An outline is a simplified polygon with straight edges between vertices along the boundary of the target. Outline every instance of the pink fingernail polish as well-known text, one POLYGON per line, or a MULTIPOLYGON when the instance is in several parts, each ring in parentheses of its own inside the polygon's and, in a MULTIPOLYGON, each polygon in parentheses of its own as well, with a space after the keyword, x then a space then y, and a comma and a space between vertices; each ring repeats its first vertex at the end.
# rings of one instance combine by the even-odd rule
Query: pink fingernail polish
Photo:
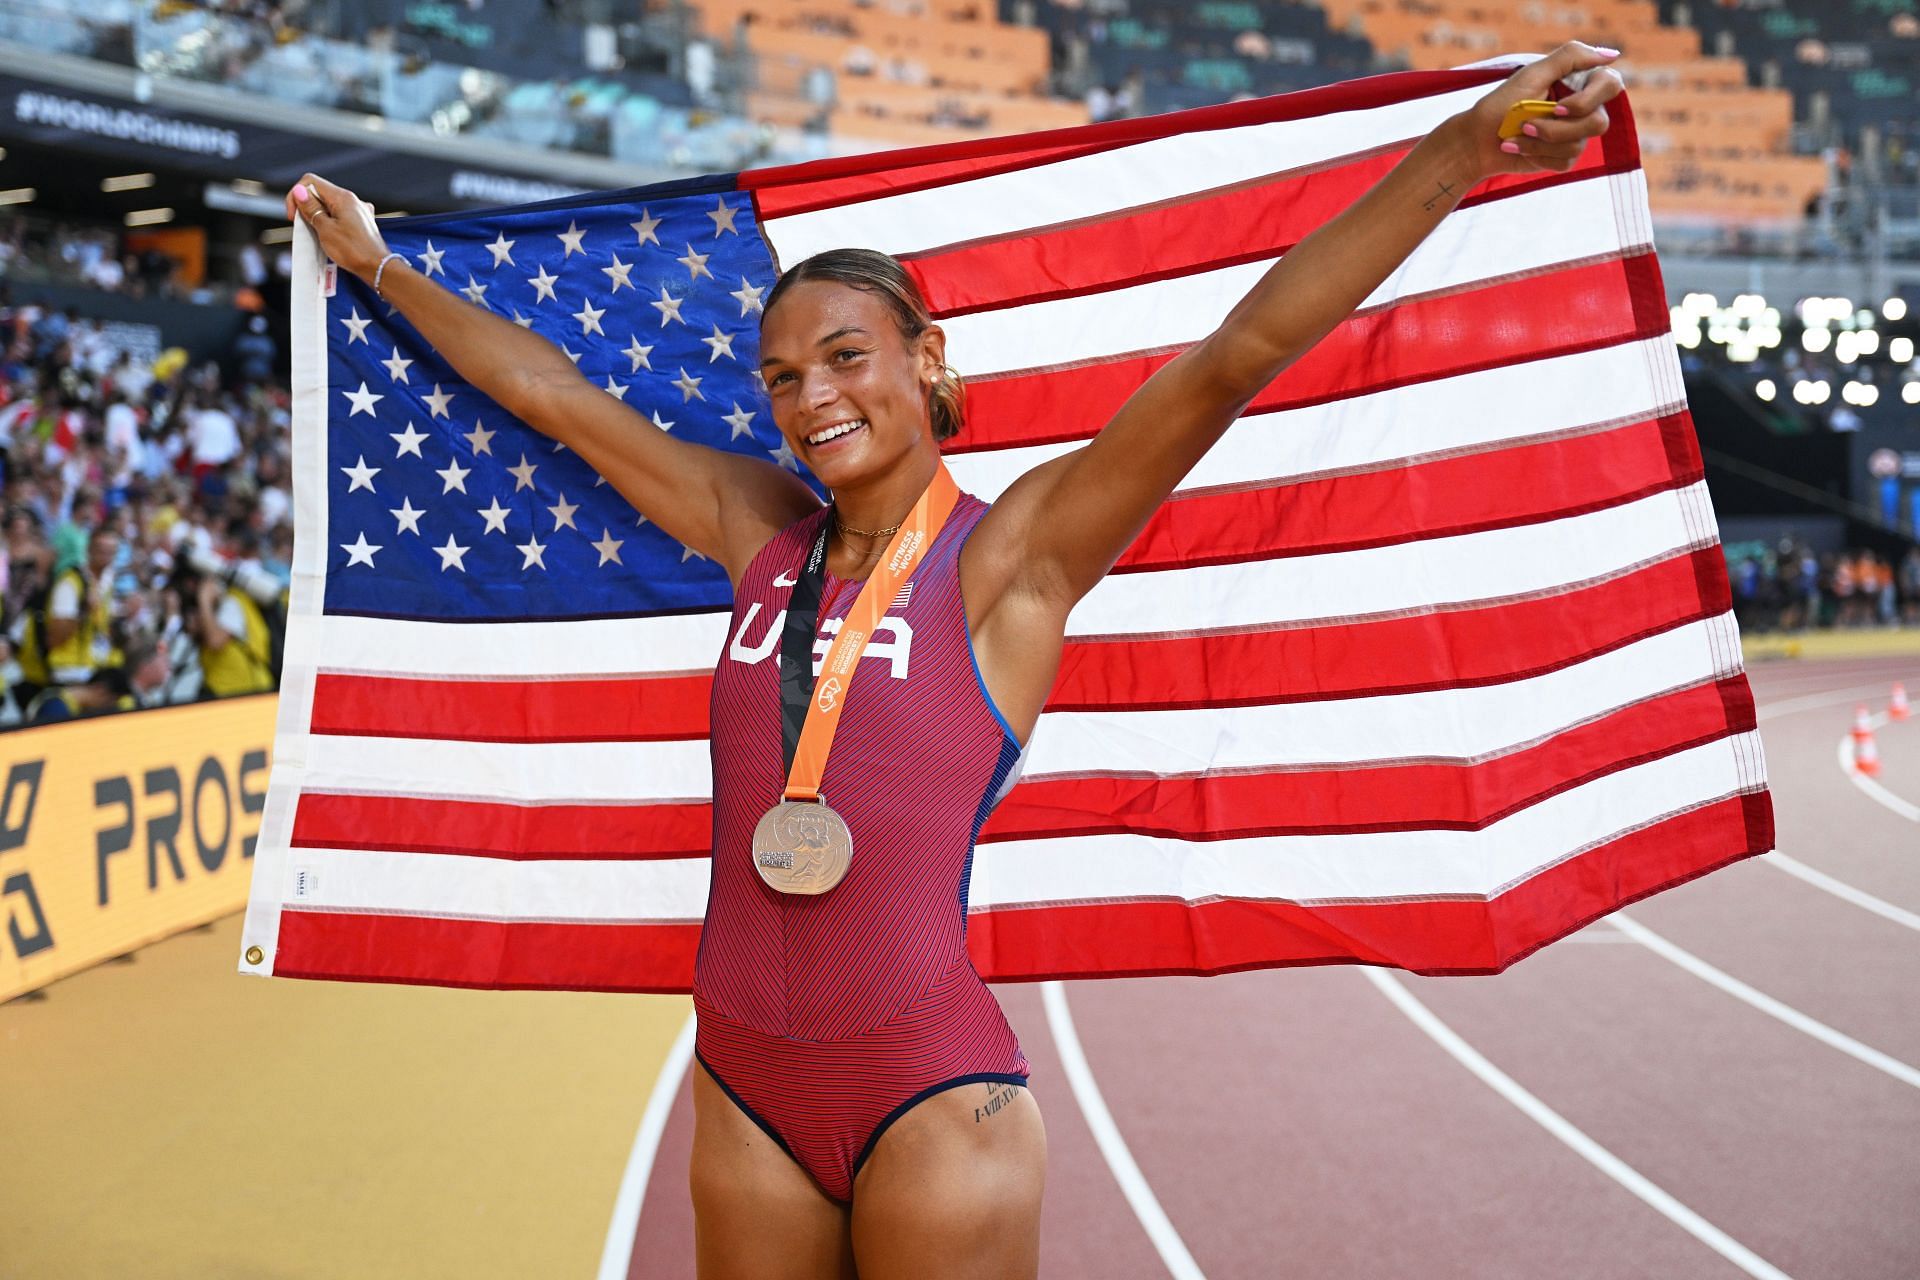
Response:
POLYGON ((1607 47, 1595 47, 1595 51, 1603 56, 1612 57, 1616 57, 1620 56, 1620 50, 1607 47))
POLYGON ((1536 126, 1532 123, 1528 123, 1523 126, 1523 133, 1531 137, 1539 137, 1539 132, 1536 126))
POLYGON ((1564 104, 1554 106, 1554 114, 1559 117, 1564 117, 1570 115, 1570 110, 1564 104))
POLYGON ((1502 143, 1500 149, 1504 152, 1510 154, 1520 154, 1520 149, 1519 144, 1511 139, 1502 143))
POLYGON ((294 190, 294 195, 297 201, 304 202, 311 198, 311 192, 307 185, 303 183, 297 184, 294 190))

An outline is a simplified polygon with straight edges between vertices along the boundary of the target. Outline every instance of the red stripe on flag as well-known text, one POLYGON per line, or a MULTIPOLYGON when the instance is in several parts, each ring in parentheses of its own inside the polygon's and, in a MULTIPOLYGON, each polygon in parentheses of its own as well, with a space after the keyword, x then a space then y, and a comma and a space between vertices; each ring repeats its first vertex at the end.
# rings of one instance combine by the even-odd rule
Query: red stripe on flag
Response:
POLYGON ((1116 565, 1114 572, 1137 572, 1359 549, 1549 521, 1610 507, 1700 480, 1704 469, 1693 452, 1691 421, 1684 412, 1614 429, 1329 478, 1194 491, 1165 502, 1116 565))
POLYGON ((448 680, 321 672, 315 682, 311 732, 321 734, 506 742, 695 740, 708 736, 711 672, 608 678, 547 680, 448 680))
POLYGON ((1068 641, 1047 710, 1173 709, 1356 697, 1493 683, 1547 672, 1682 624, 1722 614, 1731 606, 1720 550, 1712 547, 1674 556, 1593 585, 1490 605, 1318 626, 1068 641), (1234 677, 1223 687, 1216 677, 1224 671, 1234 677))
POLYGON ((1773 824, 1770 800, 1764 793, 1726 798, 1635 831, 1540 872, 1488 903, 1473 898, 1303 905, 1234 899, 1192 904, 1179 901, 1108 903, 981 911, 969 916, 969 945, 977 968, 987 980, 1215 974, 1249 969, 1348 962, 1395 965, 1428 975, 1497 973, 1541 947, 1625 905, 1773 847, 1773 824))
POLYGON ((570 804, 524 805, 450 799, 307 792, 298 797, 291 847, 362 849, 493 857, 517 860, 614 860, 700 856, 709 853, 712 832, 711 803, 701 799, 644 804, 570 804))
MULTIPOLYGON (((937 319, 1139 284, 1279 256, 1346 209, 1404 157, 1411 147, 1397 142, 1390 149, 1303 171, 1295 171, 1067 225, 1047 226, 902 257, 937 319)), ((1615 148, 1588 147, 1568 174, 1504 175, 1482 184, 1461 204, 1462 208, 1632 169, 1638 159, 1615 148)))
MULTIPOLYGON (((1650 252, 1539 273, 1465 291, 1411 300, 1349 317, 1256 397, 1244 412, 1293 408, 1520 362, 1602 348, 1667 333, 1671 324, 1663 307, 1656 316, 1636 304, 1633 292, 1659 288, 1658 268, 1650 252)), ((968 379, 968 423, 951 452, 1090 439, 1145 380, 1180 352, 1134 354, 1074 367, 968 379)))
POLYGON ((1020 168, 1067 157, 1077 151, 1102 151, 1177 135, 1316 117, 1331 112, 1362 110, 1496 82, 1510 74, 1510 69, 1392 73, 1276 96, 1093 125, 1038 131, 1013 138, 991 137, 748 170, 737 174, 738 189, 753 193, 759 218, 766 219, 861 201, 883 195, 947 185, 986 175, 1012 157, 1026 159, 1009 167, 1020 168))
POLYGON ((1608 774, 1754 728, 1754 708, 1742 675, 1654 697, 1555 735, 1540 744, 1473 764, 1418 763, 1301 769, 1248 770, 1209 775, 1037 776, 1021 782, 989 819, 980 843, 1087 835, 1128 834, 1198 840, 1419 830, 1477 830, 1555 795, 1608 774))
POLYGON ((497 989, 564 989, 598 991, 682 993, 690 990, 700 929, 697 923, 617 924, 507 923, 394 915, 281 910, 273 976, 497 989))

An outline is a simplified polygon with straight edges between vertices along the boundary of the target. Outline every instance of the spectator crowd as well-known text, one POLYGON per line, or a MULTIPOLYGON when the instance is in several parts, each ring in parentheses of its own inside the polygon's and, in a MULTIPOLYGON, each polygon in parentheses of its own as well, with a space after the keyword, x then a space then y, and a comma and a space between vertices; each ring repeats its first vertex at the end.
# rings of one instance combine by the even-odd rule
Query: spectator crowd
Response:
POLYGON ((288 445, 289 403, 278 347, 263 316, 250 317, 225 360, 194 364, 178 348, 153 354, 118 348, 108 327, 39 300, 18 301, 0 284, 0 527, 6 543, 0 573, 0 728, 274 689, 293 547, 288 445))
POLYGON ((1754 543, 1728 548, 1729 574, 1736 614, 1744 633, 1759 634, 1779 631, 1804 632, 1813 629, 1920 626, 1920 547, 1910 547, 1898 561, 1888 560, 1867 549, 1817 553, 1805 543, 1789 536, 1772 546, 1754 543))

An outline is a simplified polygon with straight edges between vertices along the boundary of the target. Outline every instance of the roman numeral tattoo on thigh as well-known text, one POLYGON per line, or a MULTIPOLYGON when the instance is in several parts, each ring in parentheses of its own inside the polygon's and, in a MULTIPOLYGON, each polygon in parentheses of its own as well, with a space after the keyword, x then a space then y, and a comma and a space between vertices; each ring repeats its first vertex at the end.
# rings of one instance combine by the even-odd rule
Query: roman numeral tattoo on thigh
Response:
POLYGON ((993 1116, 1016 1099, 1020 1091, 1020 1086, 995 1081, 988 1083, 984 1105, 975 1108, 976 1125, 993 1116))

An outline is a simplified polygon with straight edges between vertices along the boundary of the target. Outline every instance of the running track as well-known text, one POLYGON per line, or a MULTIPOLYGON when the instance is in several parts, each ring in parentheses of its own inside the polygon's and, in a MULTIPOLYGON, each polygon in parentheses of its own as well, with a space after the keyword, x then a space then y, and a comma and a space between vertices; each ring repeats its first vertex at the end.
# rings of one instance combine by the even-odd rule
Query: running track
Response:
MULTIPOLYGON (((1920 664, 1909 658, 1758 665, 1753 675, 1777 806, 1781 859, 1749 861, 1637 905, 1531 957, 1498 978, 1423 979, 1347 967, 997 989, 1031 1059, 1051 1145, 1041 1273, 1108 1280, 1268 1277, 1776 1277, 1910 1280, 1920 1274, 1920 793, 1920 718, 1882 727, 1880 794, 1851 781, 1836 750, 1856 701, 1882 712, 1893 679, 1920 693, 1920 664), (1076 1085, 1065 1063, 1077 1038, 1086 1068, 1076 1085)), ((688 1086, 674 1054, 643 1124, 609 1235, 601 1279, 692 1277, 691 1213, 684 1182, 692 1129, 688 1086)))

